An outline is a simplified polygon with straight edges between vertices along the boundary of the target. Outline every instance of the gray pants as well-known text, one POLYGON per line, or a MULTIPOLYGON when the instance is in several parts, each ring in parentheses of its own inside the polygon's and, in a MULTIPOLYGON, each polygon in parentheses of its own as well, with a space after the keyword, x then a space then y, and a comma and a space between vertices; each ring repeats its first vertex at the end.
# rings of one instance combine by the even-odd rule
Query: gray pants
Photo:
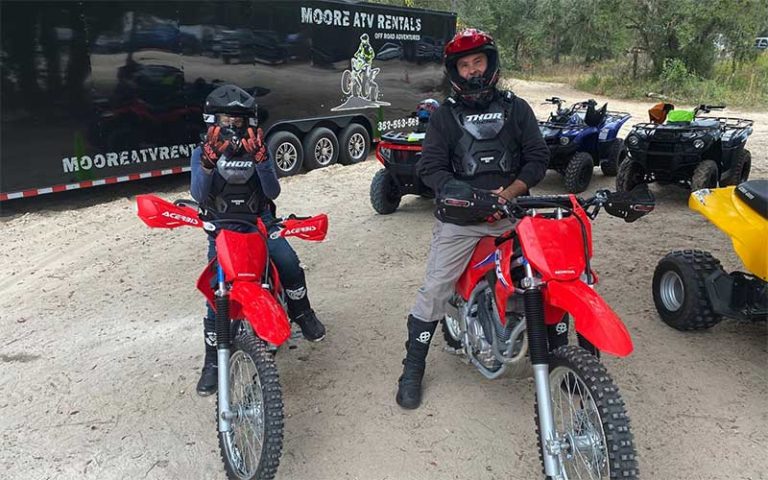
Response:
POLYGON ((498 236, 512 228, 508 219, 503 219, 492 224, 486 223, 466 226, 462 226, 436 221, 433 230, 424 284, 418 291, 416 300, 410 314, 419 320, 426 322, 442 320, 446 312, 446 305, 453 294, 456 282, 460 277, 470 260, 473 250, 483 236, 498 236))

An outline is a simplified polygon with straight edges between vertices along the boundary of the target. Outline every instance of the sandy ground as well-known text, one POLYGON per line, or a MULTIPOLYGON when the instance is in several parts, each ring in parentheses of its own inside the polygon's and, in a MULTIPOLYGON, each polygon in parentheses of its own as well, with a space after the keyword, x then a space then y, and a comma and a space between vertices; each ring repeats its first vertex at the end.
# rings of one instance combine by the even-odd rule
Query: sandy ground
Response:
MULTIPOLYGON (((186 178, 179 177, 36 198, 3 204, 0 292, 0 432, 0 466, 6 479, 127 479, 224 478, 215 436, 214 399, 197 397, 194 387, 202 360, 201 320, 204 305, 193 284, 204 261, 206 243, 200 230, 149 230, 135 217, 133 195, 153 191, 166 198, 188 197, 186 178)), ((485 380, 474 370, 441 350, 440 340, 429 355, 424 406, 407 413, 393 403, 403 350, 405 316, 423 276, 432 222, 430 201, 408 196, 396 214, 376 216, 368 201, 369 183, 379 164, 369 161, 352 167, 333 167, 284 180, 280 211, 307 214, 326 211, 332 220, 326 244, 293 243, 306 266, 313 305, 329 328, 325 342, 280 351, 278 361, 285 401, 285 446, 278 479, 533 479, 540 473, 533 422, 533 393, 531 380, 485 380)), ((627 359, 604 358, 622 392, 632 419, 643 479, 768 479, 768 386, 765 326, 725 321, 708 332, 682 334, 664 325, 657 316, 650 295, 651 274, 658 259, 671 249, 698 247, 713 252, 730 271, 741 267, 725 236, 687 208, 685 191, 654 187, 659 206, 651 215, 631 225, 603 214, 595 223, 595 267, 601 275, 600 292, 626 322, 637 350, 627 359)), ((751 142, 754 178, 768 178, 768 112, 732 112, 757 120, 751 142)), ((543 116, 550 108, 539 104, 553 93, 576 102, 586 96, 562 85, 515 81, 512 87, 543 116)), ((629 111, 643 121, 649 103, 610 101, 610 107, 629 111)), ((535 192, 561 193, 563 180, 551 171, 535 192)), ((591 188, 613 187, 613 181, 597 171, 591 188)))

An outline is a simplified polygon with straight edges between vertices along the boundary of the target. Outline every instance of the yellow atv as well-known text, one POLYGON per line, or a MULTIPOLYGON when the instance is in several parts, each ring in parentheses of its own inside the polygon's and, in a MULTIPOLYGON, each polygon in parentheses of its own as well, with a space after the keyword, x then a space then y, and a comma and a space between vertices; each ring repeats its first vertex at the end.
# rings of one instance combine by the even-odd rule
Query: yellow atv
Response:
POLYGON ((749 273, 739 272, 726 273, 719 262, 710 253, 698 250, 675 251, 668 254, 659 262, 654 272, 652 288, 655 306, 664 322, 677 330, 701 330, 714 326, 724 317, 746 320, 765 320, 768 315, 768 180, 752 180, 731 187, 697 190, 690 195, 689 207, 703 215, 731 238, 735 252, 742 261, 749 273))

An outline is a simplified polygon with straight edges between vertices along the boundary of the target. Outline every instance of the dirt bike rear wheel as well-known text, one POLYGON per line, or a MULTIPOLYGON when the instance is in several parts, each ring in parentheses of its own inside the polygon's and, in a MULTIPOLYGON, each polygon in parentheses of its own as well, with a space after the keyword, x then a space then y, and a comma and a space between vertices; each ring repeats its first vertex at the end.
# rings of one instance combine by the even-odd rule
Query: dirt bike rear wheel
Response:
POLYGON ((218 432, 220 452, 228 478, 242 480, 270 480, 274 478, 281 458, 283 438, 283 404, 277 369, 272 356, 268 351, 266 343, 249 332, 242 332, 234 339, 235 346, 230 361, 230 410, 238 415, 232 420, 230 432, 218 432))
MULTIPOLYGON (((565 478, 616 479, 632 480, 639 478, 634 442, 624 403, 617 386, 597 358, 582 348, 571 345, 556 348, 550 355, 550 390, 552 398, 554 419, 557 437, 567 445, 559 456, 565 478)), ((543 452, 539 434, 538 401, 535 406, 535 421, 541 461, 543 466, 543 452)))

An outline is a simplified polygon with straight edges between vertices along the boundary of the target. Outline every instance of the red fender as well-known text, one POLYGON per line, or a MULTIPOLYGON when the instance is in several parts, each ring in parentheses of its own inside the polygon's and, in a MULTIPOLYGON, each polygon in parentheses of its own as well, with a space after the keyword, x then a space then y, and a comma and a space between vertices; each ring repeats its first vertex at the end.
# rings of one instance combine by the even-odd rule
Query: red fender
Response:
POLYGON ((278 301, 266 290, 256 283, 250 282, 234 282, 230 294, 230 300, 240 305, 243 314, 249 322, 257 336, 274 345, 280 345, 290 337, 290 324, 285 311, 278 301))
POLYGON ((553 306, 568 312, 573 316, 576 331, 582 335, 601 351, 613 354, 620 357, 628 356, 633 350, 633 345, 629 333, 619 317, 601 297, 591 288, 580 280, 566 282, 548 281, 545 291, 545 302, 553 306))

